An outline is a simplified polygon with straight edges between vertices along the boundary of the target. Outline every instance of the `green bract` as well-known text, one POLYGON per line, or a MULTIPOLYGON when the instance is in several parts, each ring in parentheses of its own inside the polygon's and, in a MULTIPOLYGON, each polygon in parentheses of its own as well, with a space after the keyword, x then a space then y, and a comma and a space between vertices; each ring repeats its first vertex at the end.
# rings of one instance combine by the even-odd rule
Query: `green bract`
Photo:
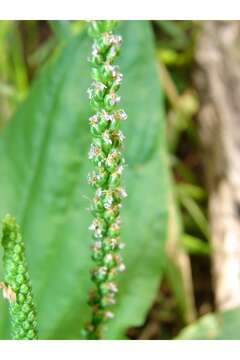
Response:
POLYGON ((124 110, 116 108, 120 101, 120 97, 117 93, 123 77, 118 68, 113 62, 119 53, 122 40, 121 36, 113 34, 112 30, 116 26, 116 21, 93 21, 90 25, 89 33, 94 39, 91 58, 93 83, 88 90, 90 102, 95 114, 89 119, 92 142, 89 153, 89 158, 93 163, 95 168, 88 178, 90 185, 96 189, 91 209, 94 216, 94 220, 89 228, 93 233, 94 243, 92 249, 92 257, 96 264, 92 272, 92 279, 95 284, 95 289, 90 293, 89 302, 92 308, 92 317, 91 322, 87 327, 87 335, 89 339, 98 339, 102 337, 104 322, 114 316, 109 307, 115 303, 115 295, 118 290, 115 281, 118 272, 122 272, 125 268, 118 251, 124 246, 120 241, 120 213, 122 198, 127 196, 125 189, 121 185, 121 176, 125 162, 121 153, 122 144, 125 137, 120 129, 122 121, 128 119, 124 110))
POLYGON ((4 249, 4 254, 3 258, 4 266, 4 283, 0 283, 3 290, 4 297, 8 299, 12 326, 12 338, 16 340, 21 340, 26 339, 30 340, 37 339, 37 324, 35 307, 33 301, 32 289, 28 272, 23 241, 17 224, 16 223, 16 219, 7 214, 2 223, 2 245, 4 249))

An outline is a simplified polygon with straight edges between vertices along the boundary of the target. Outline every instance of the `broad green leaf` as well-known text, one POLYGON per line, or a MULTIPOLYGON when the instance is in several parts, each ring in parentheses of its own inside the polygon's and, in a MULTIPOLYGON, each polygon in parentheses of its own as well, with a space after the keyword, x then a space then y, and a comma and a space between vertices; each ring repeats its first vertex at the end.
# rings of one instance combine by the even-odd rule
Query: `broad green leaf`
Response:
POLYGON ((51 27, 56 39, 60 42, 64 42, 69 40, 73 35, 79 33, 84 27, 85 21, 81 20, 76 21, 60 20, 49 20, 49 23, 51 27))
POLYGON ((240 308, 237 308, 223 312, 214 313, 203 316, 200 320, 182 330, 176 339, 185 340, 240 340, 240 330, 239 332, 240 325, 240 308))
POLYGON ((64 41, 69 39, 72 35, 71 24, 70 26, 70 21, 62 20, 50 20, 49 23, 55 35, 60 41, 64 40, 64 41))
MULTIPOLYGON (((86 60, 91 50, 91 44, 84 30, 79 36, 69 40, 68 44, 40 74, 34 83, 28 98, 0 137, 0 177, 1 181, 0 194, 0 217, 9 212, 15 215, 22 228, 38 312, 40 327, 40 339, 72 339, 79 338, 82 327, 89 317, 89 308, 86 303, 88 291, 91 285, 89 272, 92 266, 90 255, 91 235, 88 228, 92 218, 88 210, 91 198, 93 194, 87 183, 87 174, 90 168, 88 154, 91 139, 88 126, 88 118, 91 113, 88 103, 86 91, 90 83, 90 66, 86 60)), ((118 300, 115 310, 115 319, 109 323, 108 339, 122 338, 128 327, 142 324, 159 286, 164 258, 164 242, 166 234, 168 177, 166 160, 161 92, 154 57, 153 37, 149 23, 145 21, 128 21, 122 23, 118 30, 123 35, 124 43, 119 63, 124 76, 124 81, 121 89, 122 105, 128 113, 129 118, 123 125, 123 130, 126 135, 125 154, 128 163, 124 180, 129 195, 124 203, 122 214, 123 218, 122 237, 127 246, 124 252, 126 271, 120 278, 118 300)), ((0 339, 8 336, 6 315, 2 316, 4 309, 0 307, 0 339)))

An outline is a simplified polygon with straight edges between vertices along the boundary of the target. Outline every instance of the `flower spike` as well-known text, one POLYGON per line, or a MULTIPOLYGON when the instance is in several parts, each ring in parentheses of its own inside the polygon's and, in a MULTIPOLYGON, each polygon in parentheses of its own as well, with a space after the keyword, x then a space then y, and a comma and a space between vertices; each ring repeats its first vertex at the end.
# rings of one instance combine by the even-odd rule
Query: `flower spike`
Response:
POLYGON ((117 92, 121 84, 123 77, 118 66, 112 64, 119 53, 122 41, 121 36, 114 34, 113 31, 116 25, 116 21, 91 21, 88 32, 93 39, 92 53, 89 60, 92 66, 92 75, 93 81, 87 92, 91 106, 95 112, 89 119, 90 130, 92 135, 92 142, 88 156, 95 168, 88 177, 88 182, 96 190, 92 205, 93 221, 89 228, 92 232, 94 242, 92 246, 92 258, 95 263, 95 267, 92 271, 92 280, 95 286, 89 297, 89 304, 92 309, 92 315, 90 323, 86 327, 86 335, 88 339, 103 339, 103 331, 106 322, 114 317, 114 313, 110 309, 116 302, 115 298, 118 291, 116 283, 116 275, 126 268, 119 253, 124 246, 120 239, 120 212, 122 199, 128 195, 121 185, 121 175, 124 168, 125 161, 122 156, 121 149, 125 137, 120 129, 122 120, 127 120, 127 115, 124 110, 117 107, 121 100, 117 92))

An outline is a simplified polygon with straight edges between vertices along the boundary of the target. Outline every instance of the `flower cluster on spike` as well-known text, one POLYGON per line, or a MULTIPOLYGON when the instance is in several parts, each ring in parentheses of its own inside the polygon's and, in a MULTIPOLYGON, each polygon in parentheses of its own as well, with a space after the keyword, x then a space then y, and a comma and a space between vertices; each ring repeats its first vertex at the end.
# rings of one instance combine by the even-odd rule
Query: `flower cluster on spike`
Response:
POLYGON ((4 251, 3 259, 4 269, 4 282, 0 283, 0 288, 3 292, 3 296, 9 301, 9 305, 12 328, 12 338, 15 340, 32 340, 37 339, 37 324, 35 307, 33 301, 32 289, 29 276, 25 255, 24 244, 17 224, 16 223, 16 219, 7 214, 2 223, 2 243, 4 251))
POLYGON ((115 296, 118 290, 115 280, 118 272, 124 271, 125 267, 118 251, 124 247, 120 240, 120 211, 122 204, 122 199, 127 196, 125 189, 121 185, 121 175, 124 168, 125 161, 122 156, 121 152, 124 136, 121 130, 121 122, 127 119, 125 111, 119 108, 120 97, 117 93, 123 77, 118 66, 112 64, 119 53, 122 41, 121 36, 113 34, 113 30, 116 25, 116 21, 91 21, 89 28, 89 33, 94 40, 91 57, 93 83, 87 91, 91 105, 95 113, 89 120, 92 137, 92 142, 89 153, 89 158, 94 166, 94 171, 88 175, 89 184, 96 190, 91 209, 94 219, 89 229, 92 231, 94 242, 92 248, 92 257, 96 265, 92 272, 92 279, 95 284, 94 290, 90 293, 89 304, 92 308, 92 318, 86 329, 88 339, 102 339, 103 328, 106 321, 114 316, 110 308, 115 302, 115 296))

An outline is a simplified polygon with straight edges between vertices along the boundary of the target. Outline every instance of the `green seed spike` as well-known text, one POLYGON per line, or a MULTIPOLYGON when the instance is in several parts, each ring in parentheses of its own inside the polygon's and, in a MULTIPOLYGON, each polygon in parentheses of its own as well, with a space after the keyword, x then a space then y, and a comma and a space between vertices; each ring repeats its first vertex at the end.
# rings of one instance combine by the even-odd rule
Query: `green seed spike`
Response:
POLYGON ((115 302, 116 294, 118 290, 115 282, 117 274, 123 271, 125 267, 119 253, 123 246, 120 240, 120 211, 122 204, 122 199, 128 195, 121 185, 121 176, 125 163, 121 153, 124 136, 120 128, 122 121, 126 120, 127 116, 124 110, 117 108, 121 98, 117 94, 123 77, 118 66, 112 64, 120 51, 122 40, 121 36, 114 34, 113 31, 116 25, 116 21, 91 21, 89 28, 89 33, 93 40, 92 52, 90 60, 92 67, 92 73, 93 83, 87 91, 91 105, 95 113, 89 120, 92 142, 89 153, 89 159, 93 162, 94 170, 88 177, 89 184, 96 190, 91 209, 94 219, 89 228, 93 234, 92 258, 95 263, 95 267, 92 272, 92 280, 95 286, 89 297, 89 304, 92 309, 92 316, 91 321, 86 328, 86 335, 88 339, 102 339, 105 322, 115 316, 110 309, 115 302))
POLYGON ((12 338, 15 340, 32 340, 37 339, 37 324, 35 307, 33 301, 32 289, 29 276, 25 254, 24 244, 20 233, 18 224, 16 222, 15 218, 7 214, 2 222, 2 244, 4 251, 3 261, 4 267, 4 282, 0 284, 0 287, 3 291, 3 295, 9 302, 9 308, 12 327, 12 338))

